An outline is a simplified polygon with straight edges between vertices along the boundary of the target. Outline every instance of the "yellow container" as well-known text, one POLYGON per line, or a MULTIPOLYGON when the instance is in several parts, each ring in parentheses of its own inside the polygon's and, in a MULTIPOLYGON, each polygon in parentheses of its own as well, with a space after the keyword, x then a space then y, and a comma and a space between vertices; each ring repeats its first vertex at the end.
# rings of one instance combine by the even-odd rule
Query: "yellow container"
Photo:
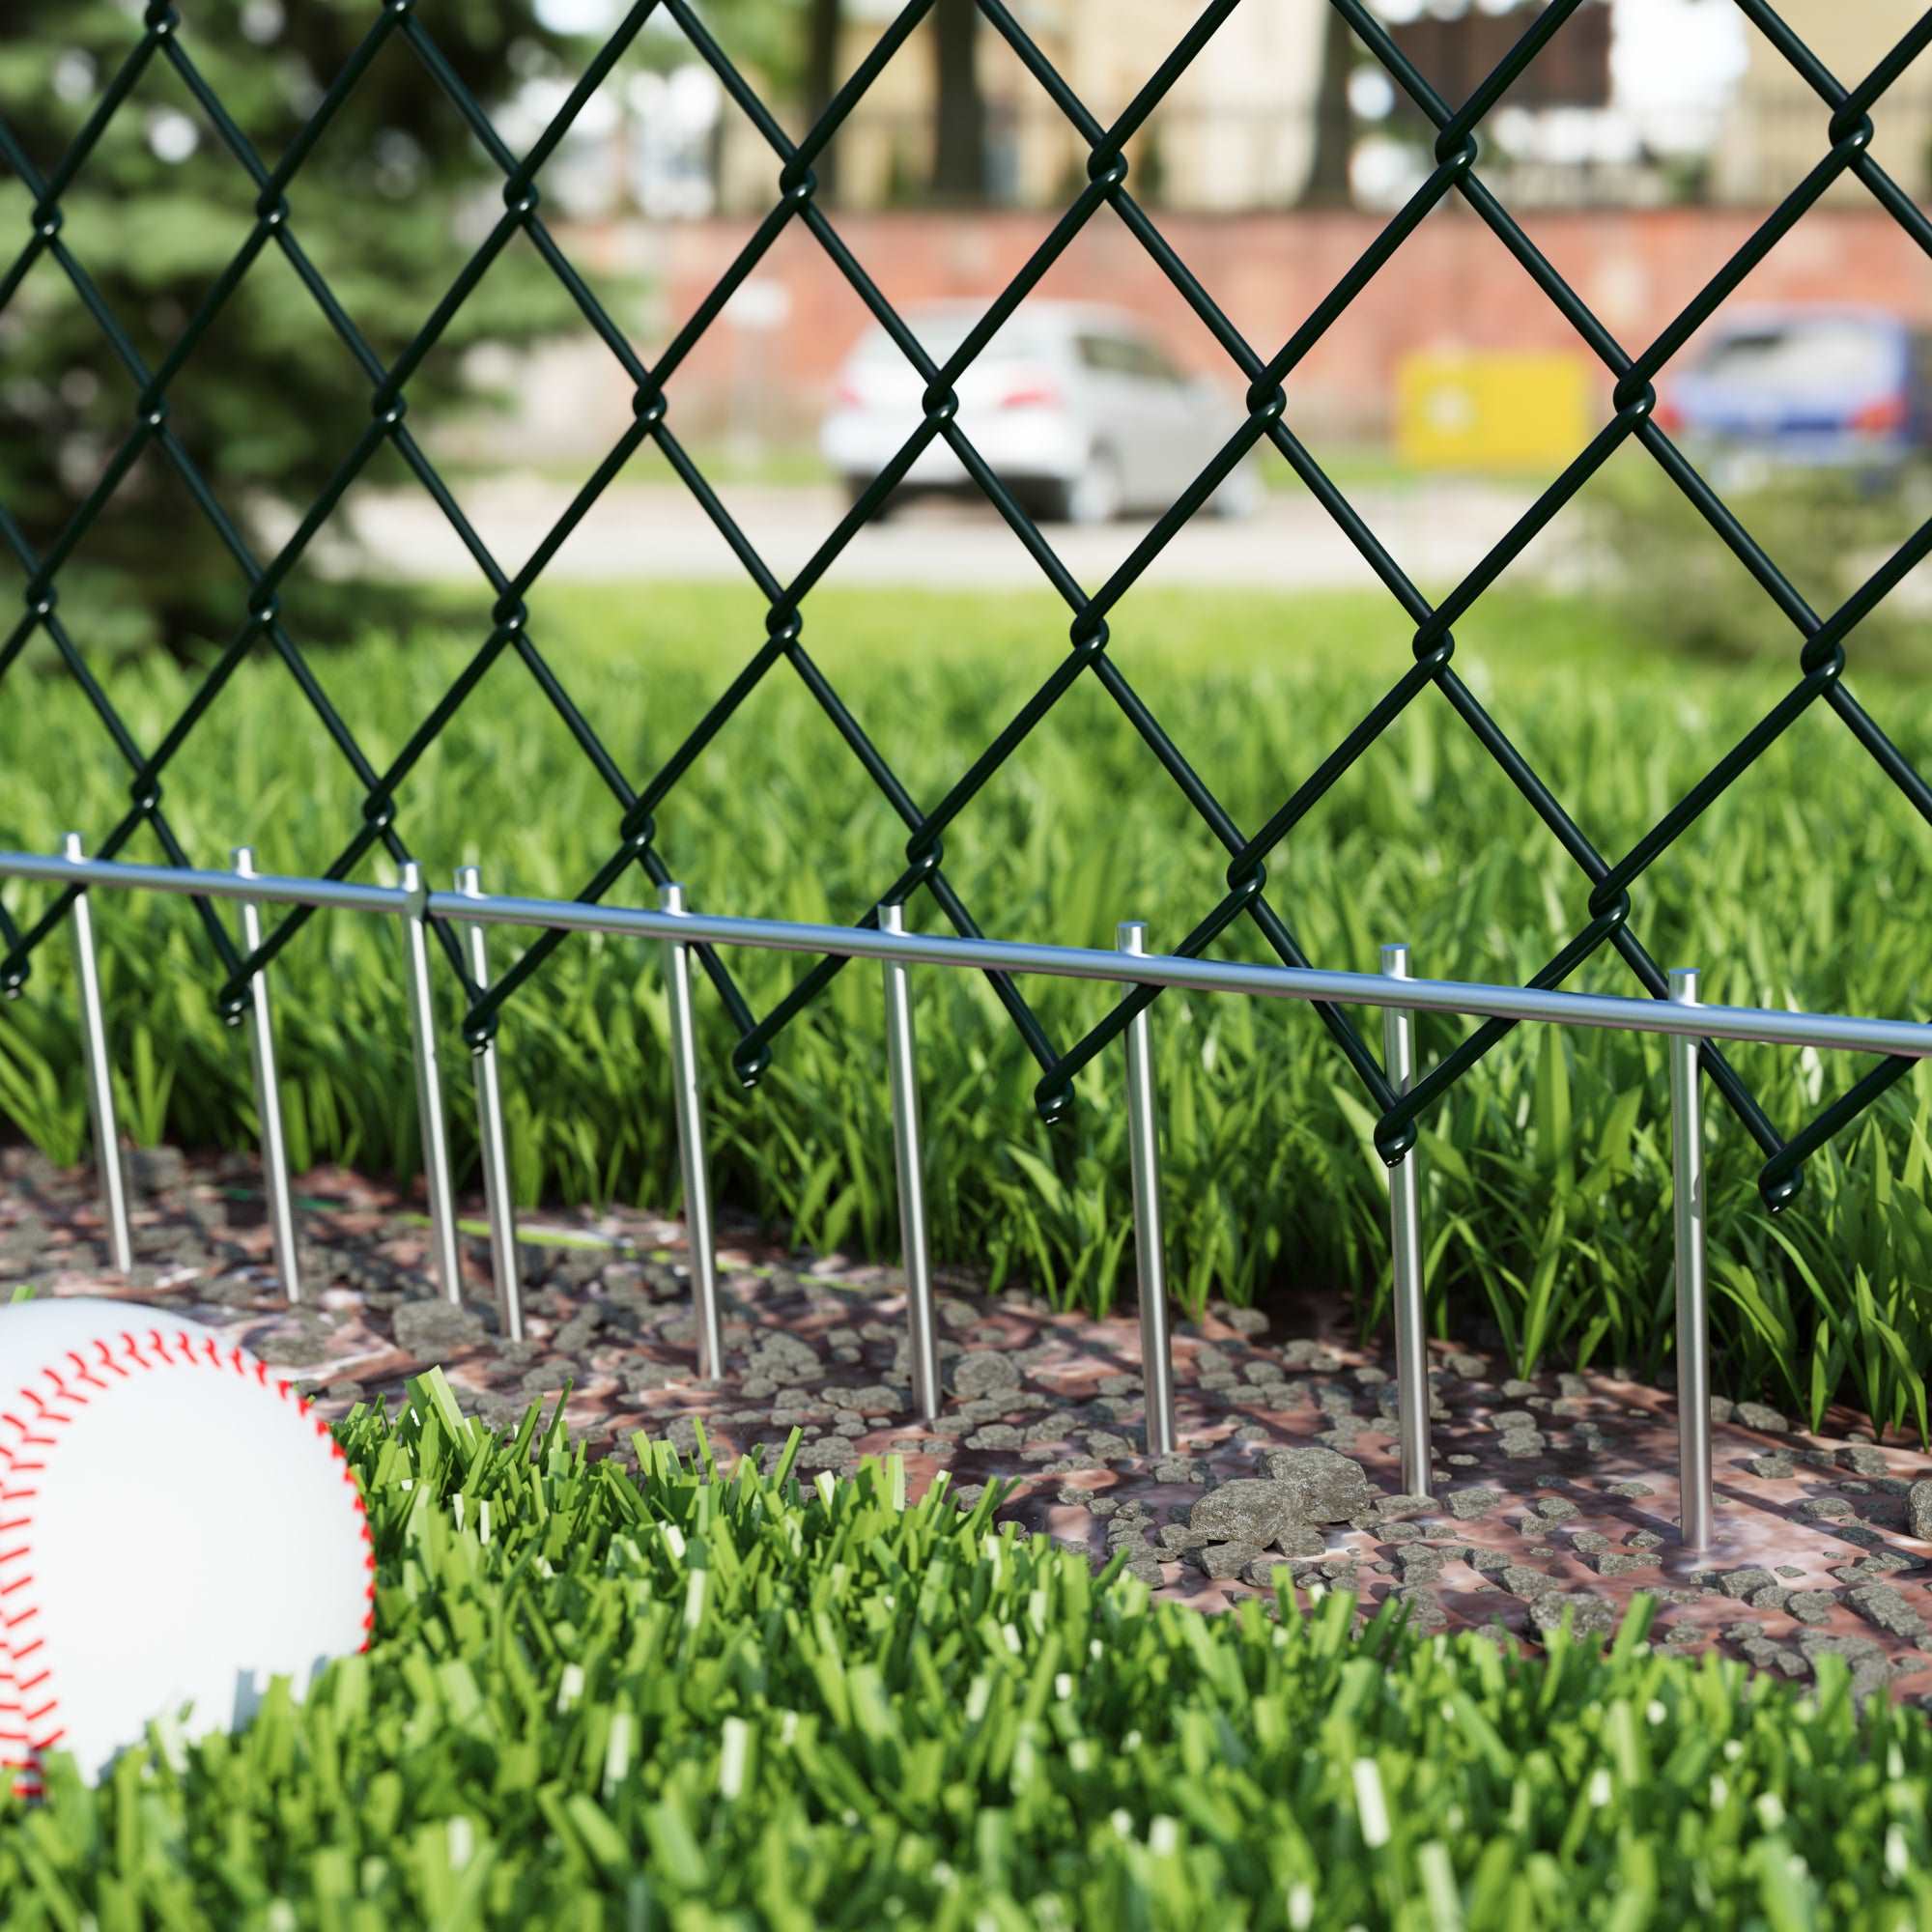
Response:
POLYGON ((1560 469, 1582 450, 1600 424, 1593 420, 1593 367, 1582 355, 1564 353, 1430 351, 1405 356, 1397 368, 1397 443, 1404 463, 1422 469, 1466 470, 1560 469))

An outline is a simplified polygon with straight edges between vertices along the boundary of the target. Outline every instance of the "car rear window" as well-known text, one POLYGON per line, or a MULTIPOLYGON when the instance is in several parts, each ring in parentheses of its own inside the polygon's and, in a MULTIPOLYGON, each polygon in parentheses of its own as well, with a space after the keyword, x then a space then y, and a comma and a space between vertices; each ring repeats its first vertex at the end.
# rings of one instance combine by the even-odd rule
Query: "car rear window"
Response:
POLYGON ((1776 392, 1814 392, 1829 388, 1880 386, 1895 381, 1899 373, 1897 340, 1891 331, 1867 323, 1822 318, 1814 322, 1785 323, 1733 332, 1711 348, 1698 365, 1699 375, 1776 392))
MULTIPOLYGON (((980 320, 980 311, 912 313, 906 317, 907 325, 930 356, 942 363, 954 353, 980 320)), ((1045 339, 1039 330, 1026 328, 1023 318, 1013 317, 1003 325, 982 353, 997 356, 1038 355, 1047 353, 1045 339)), ((865 339, 858 354, 866 363, 905 362, 904 351, 881 328, 874 328, 865 339)))

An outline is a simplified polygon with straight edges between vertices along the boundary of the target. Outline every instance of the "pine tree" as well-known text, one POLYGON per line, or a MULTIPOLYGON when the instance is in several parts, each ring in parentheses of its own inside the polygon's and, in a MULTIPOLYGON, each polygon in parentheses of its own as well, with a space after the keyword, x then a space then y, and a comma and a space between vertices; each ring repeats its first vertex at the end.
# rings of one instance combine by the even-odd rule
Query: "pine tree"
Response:
MULTIPOLYGON (((501 205, 499 172, 400 33, 392 34, 295 176, 288 192, 288 226, 378 357, 388 366, 428 317, 501 205)), ((271 241, 166 389, 168 421, 224 510, 266 559, 266 529, 310 502, 368 423, 373 383, 271 241)), ((147 367, 159 367, 254 226, 258 189, 164 56, 156 53, 58 200, 62 240, 147 367)), ((0 505, 38 554, 53 544, 133 424, 138 385, 51 255, 43 252, 0 309, 0 505)), ((231 637, 247 604, 244 577, 163 455, 151 445, 57 578, 62 612, 89 659, 156 640, 180 651, 231 637)), ((178 41, 265 164, 272 169, 381 13, 375 0, 179 0, 178 41)), ((12 0, 0 13, 0 118, 15 151, 45 180, 144 33, 140 0, 12 0)), ((465 406, 464 350, 481 340, 512 344, 571 322, 575 309, 524 237, 515 238, 406 387, 410 425, 417 432, 465 406)), ((522 79, 556 69, 563 52, 526 0, 422 0, 414 17, 485 109, 503 102, 522 79)), ((28 240, 35 196, 18 171, 0 160, 0 277, 28 240)), ((10 547, 0 543, 0 597, 25 581, 10 547)), ((401 461, 385 449, 370 473, 395 481, 401 461)))

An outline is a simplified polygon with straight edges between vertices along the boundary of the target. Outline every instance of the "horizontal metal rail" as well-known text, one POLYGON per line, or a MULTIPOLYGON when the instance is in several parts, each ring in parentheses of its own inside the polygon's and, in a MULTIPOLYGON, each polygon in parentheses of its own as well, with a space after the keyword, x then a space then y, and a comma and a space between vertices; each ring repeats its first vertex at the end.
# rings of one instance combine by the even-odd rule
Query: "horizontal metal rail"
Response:
POLYGON ((337 881, 227 873, 0 851, 0 876, 201 896, 260 900, 480 924, 501 924, 599 932, 619 936, 1058 977, 1482 1017, 1925 1059, 1932 1058, 1932 1023, 1729 1006, 1689 1006, 1669 1001, 1151 954, 700 914, 674 914, 559 900, 445 892, 420 893, 337 881))
MULTIPOLYGON (((86 893, 100 888, 348 910, 404 919, 425 1166, 439 1278, 447 1296, 462 1296, 425 937, 434 920, 465 928, 478 949, 490 924, 592 931, 660 944, 671 992, 673 1083, 701 1379, 721 1377, 724 1359, 688 952, 694 943, 878 959, 886 963, 886 1032, 905 1253, 912 1379, 923 1423, 936 1421, 942 1394, 923 1200, 917 1079, 908 966, 930 965, 1360 1006, 1384 1011, 1391 1077, 1406 1091, 1414 1077, 1411 1011, 1422 1010, 1670 1036, 1682 1541, 1688 1551, 1708 1550, 1714 1540, 1699 1040, 1719 1038, 1932 1059, 1932 1024, 1699 1004, 1694 971, 1674 970, 1667 1001, 1407 978, 1407 947, 1383 947, 1383 974, 1322 971, 1144 953, 1141 924, 1123 923, 1119 950, 1106 951, 906 932, 899 904, 881 907, 877 926, 836 926, 698 914, 686 909, 681 886, 665 884, 661 911, 482 894, 473 867, 460 870, 456 892, 428 891, 412 864, 401 887, 91 861, 71 834, 63 858, 0 851, 0 873, 70 890, 82 986, 82 1022, 110 1253, 124 1273, 130 1263, 111 1083, 86 893)), ((1129 1025, 1125 1048, 1148 1455, 1159 1459, 1179 1448, 1166 1319, 1155 1104, 1144 1009, 1129 1025)), ((1405 1492, 1429 1497, 1439 1475, 1430 1445, 1431 1409, 1416 1151, 1411 1146, 1392 1165, 1389 1218, 1397 1325, 1397 1409, 1405 1492)), ((506 1335, 521 1334, 520 1295, 494 1042, 477 1059, 477 1097, 498 1302, 506 1335)), ((248 960, 263 1065, 272 1068, 264 963, 252 948, 248 960)), ((263 1160, 272 1192, 280 1150, 265 1132, 263 1160)), ((272 1071, 261 1078, 264 1122, 272 1115, 272 1071)), ((284 1271, 294 1292, 293 1236, 284 1271)))

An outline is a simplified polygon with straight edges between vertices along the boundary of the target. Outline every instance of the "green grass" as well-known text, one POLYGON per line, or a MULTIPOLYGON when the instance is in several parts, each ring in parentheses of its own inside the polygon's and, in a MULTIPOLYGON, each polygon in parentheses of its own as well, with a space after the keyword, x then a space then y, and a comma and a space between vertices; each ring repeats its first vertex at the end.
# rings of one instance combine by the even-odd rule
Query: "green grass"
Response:
MULTIPOLYGON (((1666 1374, 1671 1318, 1667 1079, 1656 1040, 1519 1030, 1427 1122, 1422 1192, 1432 1319, 1444 1333, 1494 1322, 1521 1369, 1590 1360, 1666 1374)), ((1893 1014, 1914 1010, 1928 885, 1921 827, 1833 720, 1811 712, 1636 886, 1634 928, 1660 961, 1702 966, 1706 999, 1893 1014)), ((1375 1324, 1386 1299, 1386 1185, 1354 1081, 1313 1015, 1297 1005, 1164 997, 1153 1009, 1174 1279, 1184 1304, 1340 1286, 1375 1324)), ((1816 1417, 1834 1396, 1922 1435, 1932 1335, 1932 1086, 1918 1072, 1811 1167, 1802 1200, 1774 1224, 1755 1204, 1756 1149, 1714 1100, 1710 1159, 1718 1380, 1816 1417)), ((1585 923, 1585 883, 1441 701, 1429 693, 1270 861, 1269 895, 1318 963, 1375 971, 1380 942, 1406 938, 1421 975, 1520 981, 1585 923)), ((1036 1069, 983 982, 930 971, 916 976, 931 1219, 937 1255, 1022 1274, 1064 1300, 1106 1308, 1132 1264, 1118 1053, 1088 1073, 1074 1128, 1049 1135, 1031 1107, 1036 1069)), ((1174 943, 1217 900, 1227 858, 1097 685, 1083 679, 947 835, 946 870, 989 933, 1108 947, 1121 917, 1150 919, 1155 946, 1174 943)), ((1715 668, 1669 659, 1586 604, 1495 594, 1459 627, 1459 667, 1605 853, 1625 851, 1789 684, 1783 657, 1715 668)), ((1112 653, 1241 826, 1260 825, 1409 662, 1406 633, 1382 598, 1148 590, 1117 614, 1112 653)), ((805 920, 854 920, 899 869, 906 836, 799 681, 781 667, 658 812, 659 843, 700 909, 805 920)), ((512 1007, 502 1030, 517 1183, 524 1200, 677 1196, 659 965, 648 950, 577 937, 512 1007)), ((855 967, 786 1035, 759 1091, 732 1087, 724 1011, 703 995, 715 1176, 721 1197, 818 1248, 897 1249, 877 971, 855 967)), ((828 590, 812 595, 806 642, 917 800, 934 803, 1063 655, 1067 614, 1048 597, 828 590)), ((400 825, 433 880, 472 860, 497 890, 574 895, 615 844, 618 811, 515 660, 500 661, 400 794, 400 825)), ((414 1173, 417 1146, 395 929, 331 915, 301 934, 273 972, 293 1158, 414 1173)), ((747 590, 659 586, 546 594, 532 624, 539 645, 635 778, 665 759, 762 638, 762 607, 747 590)), ((208 953, 185 903, 147 897, 99 908, 124 1122, 138 1139, 246 1146, 252 1121, 244 1045, 213 1019, 208 953)), ((267 870, 324 867, 357 819, 361 796, 275 662, 241 671, 168 774, 167 806, 194 858, 213 866, 249 840, 267 870)), ((128 778, 71 682, 44 682, 0 709, 0 843, 51 851, 69 824, 99 834, 124 809, 128 778)), ((317 653, 318 672, 379 765, 446 689, 485 630, 477 600, 450 597, 445 616, 317 653)), ((0 1023, 0 1110, 58 1159, 84 1158, 86 1132, 66 948, 51 946, 0 1023)), ((1864 1062, 1743 1046, 1733 1058, 1786 1131, 1853 1081, 1864 1062)), ((1857 675, 1856 688, 1909 757, 1932 766, 1932 712, 1920 684, 1857 675)), ((110 680, 139 742, 152 745, 185 699, 183 672, 144 661, 110 680)), ((1055 1041, 1068 1042, 1107 1009, 1105 988, 1038 980, 1026 986, 1055 1041)), ((755 1011, 768 1009, 803 968, 788 955, 731 955, 755 1011)), ((471 1109, 460 1060, 448 1099, 460 1160, 469 1163, 471 1109)), ((1628 993, 1634 982, 1606 955, 1572 983, 1628 993)), ((1460 1022, 1423 1021, 1425 1062, 1459 1037, 1460 1022)), ((38 895, 10 886, 0 895, 22 917, 38 895)), ((1265 957, 1244 927, 1224 950, 1265 957)), ((496 935, 498 967, 523 936, 496 935)))
POLYGON ((729 1479, 638 1437, 641 1474, 593 1463, 532 1411, 514 1439, 460 1418, 440 1377, 428 1377, 397 1421, 359 1407, 337 1432, 366 1491, 380 1567, 376 1635, 368 1655, 336 1662, 299 1707, 276 1690, 244 1733, 185 1744, 162 1722, 91 1792, 57 1759, 41 1809, 0 1799, 0 1892, 10 1932, 131 1932, 139 1926, 378 1932, 396 1925, 802 1932, 906 1924, 940 1932, 1185 1932, 1606 1928, 1704 1924, 1770 1932, 1907 1932, 1932 1924, 1932 1728, 1875 1695, 1858 1708, 1841 1660, 1828 1658, 1810 1693, 1709 1656, 1695 1663, 1651 1649, 1641 1603, 1610 1645, 1553 1634, 1544 1655, 1505 1656, 1480 1635, 1420 1637, 1386 1611, 1356 1633, 1345 1597, 1302 1607, 1289 1583, 1216 1619, 1151 1597, 1136 1579, 991 1522, 994 1492, 962 1516, 941 1485, 908 1510, 896 1463, 810 1485, 744 1462, 729 1479))

